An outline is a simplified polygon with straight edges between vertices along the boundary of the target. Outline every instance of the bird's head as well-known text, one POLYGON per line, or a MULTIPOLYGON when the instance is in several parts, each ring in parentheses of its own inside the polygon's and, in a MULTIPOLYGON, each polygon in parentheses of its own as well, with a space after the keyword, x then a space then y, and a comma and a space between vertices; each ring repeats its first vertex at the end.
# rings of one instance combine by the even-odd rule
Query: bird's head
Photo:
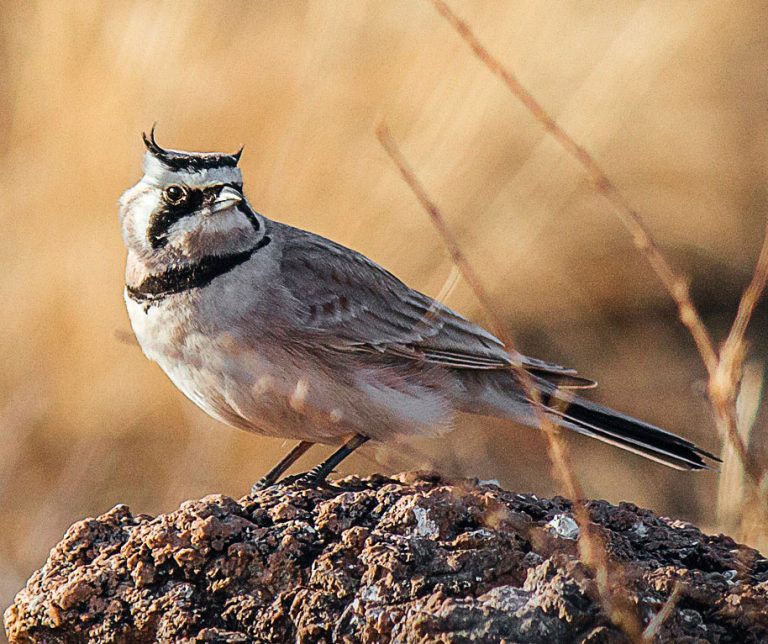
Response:
POLYGON ((242 149, 235 154, 190 152, 164 149, 155 141, 154 126, 149 135, 142 135, 147 149, 144 160, 144 175, 139 182, 124 193, 120 200, 120 216, 124 241, 130 252, 149 268, 171 265, 192 264, 207 258, 242 252, 257 245, 265 234, 264 218, 252 209, 243 195, 242 175, 238 165, 242 149))

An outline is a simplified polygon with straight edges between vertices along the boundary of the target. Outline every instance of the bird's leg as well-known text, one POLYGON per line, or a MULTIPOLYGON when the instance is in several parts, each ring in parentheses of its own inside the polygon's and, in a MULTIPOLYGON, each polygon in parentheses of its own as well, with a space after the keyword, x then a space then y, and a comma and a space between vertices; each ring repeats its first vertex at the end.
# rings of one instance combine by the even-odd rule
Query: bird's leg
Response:
POLYGON ((358 448, 368 441, 368 437, 357 434, 324 461, 308 472, 299 479, 299 483, 307 485, 317 484, 325 480, 326 478, 334 469, 338 465, 358 448))
POLYGON ((282 474, 308 450, 314 443, 307 441, 301 441, 287 454, 266 474, 257 482, 252 487, 251 492, 252 494, 271 486, 276 483, 282 474))

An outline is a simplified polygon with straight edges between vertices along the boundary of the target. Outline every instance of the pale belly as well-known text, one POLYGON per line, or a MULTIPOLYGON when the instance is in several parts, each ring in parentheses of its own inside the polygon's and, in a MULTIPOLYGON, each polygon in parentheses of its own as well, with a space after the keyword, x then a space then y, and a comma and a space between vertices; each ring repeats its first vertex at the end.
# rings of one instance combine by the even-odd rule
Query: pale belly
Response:
POLYGON ((223 321, 220 328, 199 330, 190 316, 163 303, 146 308, 127 297, 126 302, 133 329, 146 356, 157 363, 184 394, 214 418, 233 426, 264 435, 326 443, 337 443, 356 432, 375 439, 388 440, 404 434, 430 434, 446 429, 450 420, 450 404, 435 389, 412 381, 395 371, 358 363, 354 357, 344 360, 321 361, 316 355, 290 350, 264 332, 249 334, 266 340, 260 342, 250 339, 246 342, 223 321))

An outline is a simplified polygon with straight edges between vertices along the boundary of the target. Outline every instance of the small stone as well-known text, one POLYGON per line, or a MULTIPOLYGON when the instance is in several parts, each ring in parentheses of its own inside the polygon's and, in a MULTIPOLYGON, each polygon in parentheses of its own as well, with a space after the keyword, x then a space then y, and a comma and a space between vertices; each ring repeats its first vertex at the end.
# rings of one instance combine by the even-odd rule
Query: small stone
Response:
POLYGON ((554 533, 558 535, 559 537, 570 540, 576 540, 581 532, 576 521, 570 516, 566 514, 558 514, 547 523, 547 527, 554 533))

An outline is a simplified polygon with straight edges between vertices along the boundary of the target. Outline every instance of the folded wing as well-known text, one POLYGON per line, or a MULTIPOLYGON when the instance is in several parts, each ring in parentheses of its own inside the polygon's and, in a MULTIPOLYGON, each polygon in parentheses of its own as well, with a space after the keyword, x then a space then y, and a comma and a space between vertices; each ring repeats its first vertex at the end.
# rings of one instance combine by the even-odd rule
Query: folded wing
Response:
POLYGON ((532 373, 561 387, 576 388, 593 386, 595 382, 578 376, 575 370, 507 351, 501 341, 489 332, 431 298, 410 288, 392 274, 362 255, 319 236, 286 225, 281 270, 287 288, 299 303, 304 325, 326 334, 328 346, 339 350, 383 353, 459 369, 488 370, 508 369, 514 365, 521 365, 532 373))

